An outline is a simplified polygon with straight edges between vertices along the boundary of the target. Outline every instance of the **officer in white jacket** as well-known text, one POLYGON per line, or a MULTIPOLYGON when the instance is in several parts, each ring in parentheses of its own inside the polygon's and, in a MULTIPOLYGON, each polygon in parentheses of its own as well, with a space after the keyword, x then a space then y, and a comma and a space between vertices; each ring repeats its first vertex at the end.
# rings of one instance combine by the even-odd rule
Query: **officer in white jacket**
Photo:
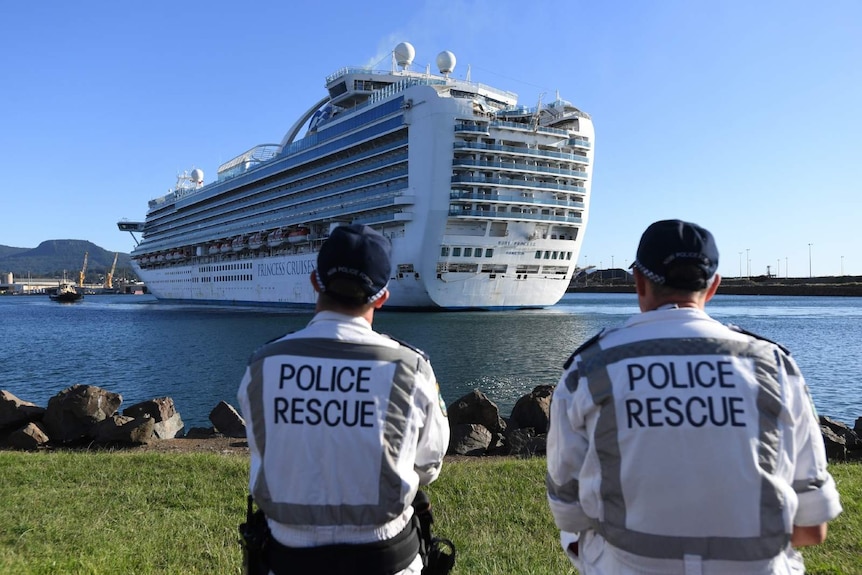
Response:
POLYGON ((448 421, 432 367, 423 352, 372 330, 373 313, 388 299, 387 283, 391 275, 390 240, 367 226, 354 225, 335 228, 322 247, 311 280, 319 293, 315 315, 306 328, 269 342, 252 355, 237 395, 246 423, 251 457, 250 490, 255 501, 265 514, 274 543, 267 548, 266 559, 271 573, 309 573, 418 574, 423 568, 411 504, 419 488, 437 479, 449 441, 448 421))
POLYGON ((778 344, 711 319, 703 309, 719 285, 717 248, 710 232, 692 223, 668 219, 650 225, 641 238, 633 268, 641 314, 631 318, 620 328, 603 331, 580 347, 569 359, 553 396, 547 452, 547 496, 566 553, 581 574, 691 574, 785 574, 805 572, 801 557, 794 548, 824 541, 828 522, 841 512, 838 493, 826 465, 825 452, 816 414, 803 377, 788 351, 778 344))

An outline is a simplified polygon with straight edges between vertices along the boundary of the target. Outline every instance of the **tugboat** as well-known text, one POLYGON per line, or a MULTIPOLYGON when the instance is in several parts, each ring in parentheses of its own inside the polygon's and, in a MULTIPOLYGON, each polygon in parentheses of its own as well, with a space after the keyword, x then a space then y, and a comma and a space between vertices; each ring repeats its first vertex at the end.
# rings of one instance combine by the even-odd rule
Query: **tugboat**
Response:
POLYGON ((55 293, 49 295, 50 299, 62 303, 69 303, 76 302, 84 298, 84 294, 77 291, 71 283, 63 282, 57 289, 55 293))

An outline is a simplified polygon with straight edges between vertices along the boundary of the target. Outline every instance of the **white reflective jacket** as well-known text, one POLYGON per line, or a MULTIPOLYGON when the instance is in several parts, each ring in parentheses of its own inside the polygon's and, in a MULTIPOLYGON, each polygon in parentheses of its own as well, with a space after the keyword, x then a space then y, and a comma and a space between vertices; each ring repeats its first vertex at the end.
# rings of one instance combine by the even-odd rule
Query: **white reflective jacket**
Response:
POLYGON ((246 424, 251 458, 250 489, 254 499, 266 514, 274 537, 285 546, 304 547, 340 543, 365 543, 392 538, 406 526, 413 514, 411 503, 419 487, 437 479, 449 441, 448 422, 431 365, 420 351, 373 331, 368 321, 331 312, 318 312, 306 328, 273 341, 260 348, 250 360, 237 395, 246 424))
POLYGON ((548 444, 548 501, 557 525, 564 532, 588 532, 590 540, 606 544, 619 573, 684 573, 686 561, 699 566, 694 573, 772 573, 776 560, 787 551, 793 525, 813 526, 835 518, 841 511, 837 490, 826 468, 825 451, 815 411, 802 375, 787 351, 776 344, 718 323, 700 309, 669 307, 636 315, 621 328, 604 332, 578 349, 569 361, 553 396, 548 444), (634 571, 621 565, 641 565, 634 571))

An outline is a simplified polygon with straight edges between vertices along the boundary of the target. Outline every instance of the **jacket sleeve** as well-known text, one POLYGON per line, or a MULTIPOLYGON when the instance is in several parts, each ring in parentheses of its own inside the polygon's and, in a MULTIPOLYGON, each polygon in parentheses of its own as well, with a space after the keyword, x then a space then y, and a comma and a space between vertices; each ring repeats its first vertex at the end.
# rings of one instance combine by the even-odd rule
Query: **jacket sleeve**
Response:
POLYGON ((793 419, 796 423, 794 430, 795 461, 793 486, 798 498, 798 508, 793 523, 799 526, 813 526, 830 521, 842 512, 839 496, 834 480, 828 471, 824 444, 815 408, 806 384, 801 373, 793 360, 788 356, 783 356, 784 374, 794 393, 790 407, 793 419))
POLYGON ((448 449, 450 434, 450 430, 445 405, 440 394, 438 385, 433 371, 428 363, 427 369, 417 374, 419 378, 417 394, 417 402, 424 413, 424 424, 419 431, 417 450, 414 468, 419 477, 419 485, 426 485, 436 480, 441 470, 444 457, 448 449))
POLYGON ((552 396, 550 425, 547 442, 547 465, 546 486, 549 505, 557 527, 562 531, 576 533, 590 527, 590 520, 583 511, 580 503, 579 488, 580 473, 588 451, 589 443, 586 425, 581 412, 577 407, 575 394, 577 390, 579 375, 577 369, 566 370, 561 378, 552 396))

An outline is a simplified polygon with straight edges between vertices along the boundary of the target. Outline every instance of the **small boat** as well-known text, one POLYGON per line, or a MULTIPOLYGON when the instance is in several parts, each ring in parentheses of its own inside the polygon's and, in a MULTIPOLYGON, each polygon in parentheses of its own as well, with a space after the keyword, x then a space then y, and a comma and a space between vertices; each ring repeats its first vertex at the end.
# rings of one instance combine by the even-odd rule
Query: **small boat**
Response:
POLYGON ((242 236, 238 236, 232 240, 231 247, 232 251, 236 252, 240 252, 247 248, 248 244, 246 238, 242 236))
POLYGON ((284 235, 283 230, 279 228, 269 235, 267 239, 267 245, 271 247, 278 247, 283 243, 284 239, 284 235))
POLYGON ((296 243, 304 241, 308 239, 310 231, 306 228, 300 228, 293 230, 288 233, 288 241, 291 243, 296 243))
POLYGON ((253 250, 257 250, 264 246, 266 242, 266 234, 258 232, 251 236, 249 243, 249 249, 253 250))
POLYGON ((77 291, 71 283, 62 283, 57 289, 56 293, 50 294, 49 296, 51 300, 63 303, 71 303, 83 299, 84 294, 77 291))

